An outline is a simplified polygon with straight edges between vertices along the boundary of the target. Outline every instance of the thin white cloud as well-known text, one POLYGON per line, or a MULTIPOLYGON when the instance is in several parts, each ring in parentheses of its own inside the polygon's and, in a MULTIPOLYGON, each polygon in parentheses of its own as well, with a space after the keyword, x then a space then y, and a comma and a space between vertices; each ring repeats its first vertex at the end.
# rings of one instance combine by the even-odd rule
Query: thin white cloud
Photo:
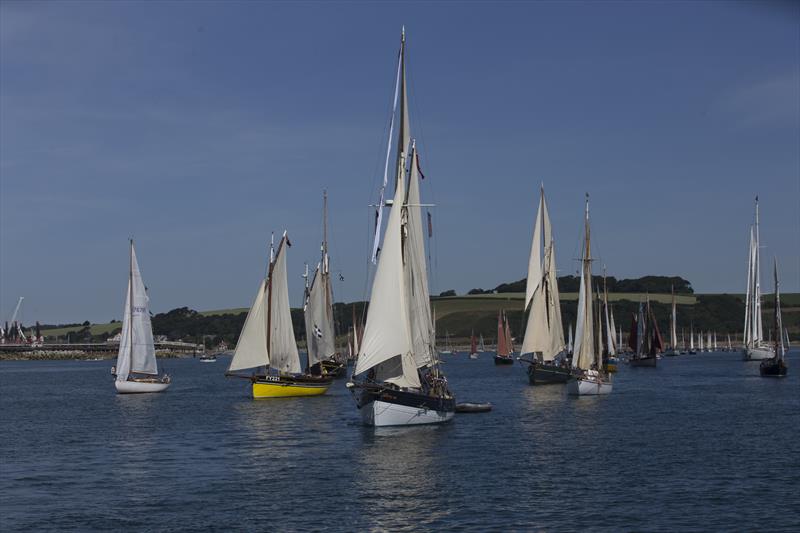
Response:
POLYGON ((796 71, 790 73, 735 88, 727 93, 720 99, 718 107, 725 113, 733 116, 737 123, 746 127, 771 126, 800 126, 800 72, 796 71))

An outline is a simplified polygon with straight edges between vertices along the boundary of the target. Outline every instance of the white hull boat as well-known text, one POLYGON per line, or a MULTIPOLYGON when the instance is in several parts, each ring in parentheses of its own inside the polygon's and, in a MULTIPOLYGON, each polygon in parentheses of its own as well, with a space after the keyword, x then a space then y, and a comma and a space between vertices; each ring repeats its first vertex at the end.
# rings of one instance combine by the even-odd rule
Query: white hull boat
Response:
POLYGON ((378 427, 389 426, 416 425, 443 423, 453 419, 454 411, 438 411, 430 409, 413 407, 375 400, 361 407, 362 422, 366 425, 378 427))
POLYGON ((469 355, 469 359, 478 359, 479 357, 478 353, 470 353, 469 355))
POLYGON ((115 385, 117 392, 121 394, 144 393, 157 393, 166 390, 169 386, 171 382, 155 381, 115 381, 115 385))
POLYGON ((612 393, 612 383, 601 379, 595 376, 584 376, 569 380, 567 386, 567 391, 569 395, 574 396, 604 395, 612 393))
POLYGON ((745 348, 743 351, 744 361, 758 361, 762 360, 771 359, 774 355, 774 351, 767 347, 757 347, 753 348, 745 348))

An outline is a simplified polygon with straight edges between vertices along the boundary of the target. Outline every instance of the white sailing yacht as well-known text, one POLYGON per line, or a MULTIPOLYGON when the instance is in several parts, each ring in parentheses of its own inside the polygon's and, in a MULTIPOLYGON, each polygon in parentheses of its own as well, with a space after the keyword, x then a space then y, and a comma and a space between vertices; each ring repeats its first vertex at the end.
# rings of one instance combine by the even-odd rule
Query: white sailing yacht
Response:
POLYGON ((744 360, 759 360, 768 359, 774 357, 774 351, 768 344, 764 342, 761 309, 760 266, 759 206, 757 195, 755 201, 755 223, 750 229, 750 238, 748 262, 748 271, 744 331, 744 343, 742 351, 744 360))
POLYGON ((291 245, 285 231, 275 253, 272 242, 270 248, 270 260, 266 276, 260 283, 256 296, 247 316, 226 376, 241 377, 252 381, 252 397, 256 399, 292 396, 314 396, 324 394, 333 381, 330 377, 307 375, 302 372, 290 311, 286 260, 287 248, 291 245), (259 369, 251 374, 236 374, 235 371, 259 369))
POLYGON ((693 329, 693 322, 690 326, 690 331, 689 340, 690 342, 688 354, 696 354, 697 352, 695 349, 695 339, 693 329))
POLYGON ((143 282, 136 255, 132 238, 130 244, 129 274, 128 287, 122 326, 122 333, 116 366, 111 370, 115 378, 115 386, 118 393, 151 393, 164 391, 170 386, 171 378, 166 374, 159 376, 157 366, 149 308, 149 299, 146 288, 143 282))
POLYGON ((664 356, 677 356, 680 352, 678 347, 676 323, 676 302, 674 290, 674 285, 671 289, 672 297, 672 304, 670 320, 670 349, 664 352, 664 356))
POLYGON ((330 277, 330 265, 328 253, 327 232, 327 191, 323 195, 323 238, 321 246, 321 258, 316 268, 310 286, 308 282, 308 272, 305 273, 306 286, 304 297, 304 317, 306 333, 308 365, 306 371, 310 374, 318 375, 326 374, 338 377, 344 375, 346 365, 337 351, 335 343, 335 333, 333 315, 333 298, 330 277))
POLYGON ((354 393, 363 422, 368 425, 383 426, 439 423, 451 420, 455 412, 455 400, 441 371, 435 347, 435 337, 431 314, 420 198, 419 162, 415 145, 410 136, 405 68, 406 41, 404 31, 401 39, 395 95, 400 95, 400 120, 398 138, 394 200, 389 205, 389 214, 378 256, 384 195, 388 174, 388 163, 394 118, 392 114, 383 185, 377 211, 376 237, 373 246, 373 261, 377 261, 363 337, 352 379, 346 386, 354 393))
POLYGON ((529 312, 519 360, 529 365, 527 369, 530 384, 566 383, 570 375, 570 369, 566 361, 565 345, 562 325, 552 229, 542 184, 540 188, 540 196, 528 266, 525 307, 529 312))
POLYGON ((585 245, 582 251, 582 263, 574 351, 572 359, 573 375, 567 385, 568 394, 578 396, 611 394, 612 389, 611 377, 602 371, 602 356, 595 338, 595 327, 593 315, 592 277, 589 214, 589 201, 587 193, 585 208, 585 245))

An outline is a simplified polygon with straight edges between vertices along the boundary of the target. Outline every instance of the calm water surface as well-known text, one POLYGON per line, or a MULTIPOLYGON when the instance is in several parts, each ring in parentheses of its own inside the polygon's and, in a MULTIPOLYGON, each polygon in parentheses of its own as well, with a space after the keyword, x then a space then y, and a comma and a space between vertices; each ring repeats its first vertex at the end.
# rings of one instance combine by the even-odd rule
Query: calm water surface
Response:
POLYGON ((492 401, 495 410, 487 414, 464 414, 443 426, 377 429, 361 427, 353 400, 339 379, 324 397, 252 401, 245 381, 223 378, 227 357, 208 365, 195 360, 168 360, 163 363, 175 382, 164 394, 117 396, 109 371, 112 362, 4 362, 0 364, 0 530, 126 530, 361 531, 376 530, 529 531, 641 531, 800 530, 800 356, 791 353, 789 378, 760 379, 757 364, 741 362, 738 352, 662 358, 657 369, 620 368, 611 397, 570 399, 561 386, 530 387, 522 366, 494 367, 489 353, 471 361, 463 354, 445 357, 445 371, 460 401, 492 401))

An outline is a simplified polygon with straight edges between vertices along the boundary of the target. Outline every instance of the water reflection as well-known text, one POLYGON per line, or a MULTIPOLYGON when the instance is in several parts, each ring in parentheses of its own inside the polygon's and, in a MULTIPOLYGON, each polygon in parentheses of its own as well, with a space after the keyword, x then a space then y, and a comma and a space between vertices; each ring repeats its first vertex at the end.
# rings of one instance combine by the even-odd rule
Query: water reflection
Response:
POLYGON ((358 466, 355 480, 356 492, 364 502, 365 518, 369 529, 374 531, 391 530, 415 530, 424 525, 444 519, 451 511, 445 507, 430 507, 431 500, 439 498, 446 487, 437 486, 437 480, 443 479, 442 464, 435 458, 441 454, 441 446, 451 430, 450 424, 376 428, 365 427, 361 429, 363 440, 361 451, 357 455, 358 466))

